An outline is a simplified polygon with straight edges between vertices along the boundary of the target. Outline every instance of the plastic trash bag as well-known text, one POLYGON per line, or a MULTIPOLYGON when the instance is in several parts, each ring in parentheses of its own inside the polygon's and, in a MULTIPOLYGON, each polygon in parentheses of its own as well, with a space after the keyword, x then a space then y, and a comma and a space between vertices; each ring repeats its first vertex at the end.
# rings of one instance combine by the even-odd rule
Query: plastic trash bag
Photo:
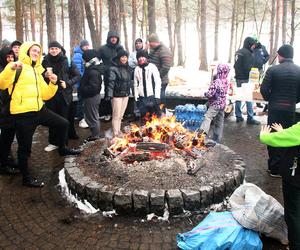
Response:
POLYGON ((257 232, 247 229, 241 226, 233 217, 231 212, 210 212, 210 214, 197 226, 190 231, 185 233, 180 233, 176 235, 177 245, 180 249, 189 250, 199 249, 200 250, 221 250, 225 249, 234 250, 262 250, 262 243, 257 232))
POLYGON ((274 238, 278 240, 283 244, 288 244, 287 231, 287 227, 284 218, 284 209, 280 203, 276 199, 271 196, 267 194, 255 185, 250 183, 246 183, 237 188, 234 192, 229 199, 230 204, 232 213, 234 218, 243 226, 249 229, 257 231, 264 234, 268 237, 274 238))

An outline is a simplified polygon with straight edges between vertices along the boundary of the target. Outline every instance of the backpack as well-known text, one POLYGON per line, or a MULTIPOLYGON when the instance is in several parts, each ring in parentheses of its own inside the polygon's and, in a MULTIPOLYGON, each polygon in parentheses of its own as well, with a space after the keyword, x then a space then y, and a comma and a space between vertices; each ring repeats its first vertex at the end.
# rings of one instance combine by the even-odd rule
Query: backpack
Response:
POLYGON ((17 69, 16 72, 15 78, 13 84, 13 86, 12 91, 10 96, 8 89, 2 90, 0 90, 0 116, 6 116, 10 115, 10 106, 11 96, 13 93, 15 86, 18 80, 21 73, 22 69, 17 69))

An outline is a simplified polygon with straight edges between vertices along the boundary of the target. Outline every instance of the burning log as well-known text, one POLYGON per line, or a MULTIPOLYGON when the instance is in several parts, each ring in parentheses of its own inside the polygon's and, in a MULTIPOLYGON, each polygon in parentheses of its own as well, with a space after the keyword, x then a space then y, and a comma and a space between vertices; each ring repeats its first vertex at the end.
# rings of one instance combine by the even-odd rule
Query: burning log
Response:
POLYGON ((138 142, 136 145, 136 149, 142 150, 157 151, 161 151, 168 150, 170 148, 168 144, 163 143, 149 142, 138 142))
POLYGON ((134 152, 136 153, 127 154, 123 157, 122 158, 121 160, 126 162, 131 163, 136 161, 140 162, 143 161, 147 161, 151 160, 151 154, 148 152, 134 152))

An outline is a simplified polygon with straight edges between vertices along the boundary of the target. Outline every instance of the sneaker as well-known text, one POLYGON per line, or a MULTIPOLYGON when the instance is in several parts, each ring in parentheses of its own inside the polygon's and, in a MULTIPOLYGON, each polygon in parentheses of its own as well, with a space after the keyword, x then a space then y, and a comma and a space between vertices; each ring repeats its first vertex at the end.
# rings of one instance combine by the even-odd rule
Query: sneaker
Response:
POLYGON ((281 178, 281 175, 279 173, 275 173, 269 172, 269 175, 272 177, 277 178, 281 178))
POLYGON ((104 121, 110 121, 111 119, 111 115, 107 115, 104 117, 104 121))
POLYGON ((55 150, 59 147, 58 146, 50 144, 48 146, 43 149, 47 152, 49 152, 55 150))
POLYGON ((64 147, 59 149, 59 154, 60 156, 73 155, 77 155, 81 154, 82 150, 78 149, 70 149, 68 148, 64 147))
POLYGON ((247 124, 252 125, 258 125, 262 124, 258 121, 254 119, 250 120, 247 120, 247 124))
POLYGON ((244 120, 244 118, 242 117, 237 117, 236 120, 237 123, 245 121, 244 120))
POLYGON ((44 186, 44 182, 38 181, 37 179, 30 177, 23 179, 23 186, 31 187, 35 187, 40 188, 44 186))
POLYGON ((89 128, 89 126, 86 122, 84 118, 81 120, 80 119, 79 126, 81 128, 89 128))
POLYGON ((90 136, 88 137, 84 140, 84 143, 94 141, 100 138, 100 136, 97 136, 95 137, 90 136))
POLYGON ((20 173, 20 170, 18 168, 7 166, 1 166, 0 169, 0 175, 14 175, 20 173))

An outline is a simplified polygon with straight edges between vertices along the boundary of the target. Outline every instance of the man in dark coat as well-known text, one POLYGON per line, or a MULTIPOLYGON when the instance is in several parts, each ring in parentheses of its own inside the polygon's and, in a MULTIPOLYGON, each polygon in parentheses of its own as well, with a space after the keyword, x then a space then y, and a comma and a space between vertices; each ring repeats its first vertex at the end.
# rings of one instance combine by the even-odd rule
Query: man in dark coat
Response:
POLYGON ((148 38, 150 49, 149 58, 149 62, 155 64, 159 71, 161 79, 161 98, 160 100, 162 104, 166 105, 166 101, 165 94, 167 86, 169 82, 168 74, 171 66, 172 64, 172 55, 170 49, 168 48, 160 41, 158 36, 154 33, 151 33, 148 38))
MULTIPOLYGON (((285 129, 291 126, 296 122, 295 113, 295 106, 300 100, 300 67, 293 63, 293 46, 286 44, 277 49, 279 65, 273 66, 268 69, 263 80, 260 90, 263 97, 269 103, 268 121, 268 125, 275 123, 280 123, 285 129)), ((272 177, 276 177, 280 176, 279 173, 281 163, 283 155, 286 154, 286 150, 281 148, 274 148, 268 145, 268 152, 269 156, 268 163, 268 171, 272 177)))
MULTIPOLYGON (((252 53, 255 47, 255 40, 251 37, 247 37, 244 41, 243 48, 239 50, 235 53, 235 64, 234 62, 235 75, 237 87, 241 87, 243 82, 244 83, 248 83, 249 79, 249 73, 251 69, 254 65, 254 57, 252 53)), ((252 102, 246 102, 247 110, 247 124, 258 125, 261 123, 253 118, 254 114, 252 104, 252 102)), ((241 105, 241 101, 236 101, 235 106, 236 123, 237 122, 241 122, 245 120, 242 116, 241 105)))
POLYGON ((108 96, 108 84, 109 72, 110 68, 112 65, 112 59, 117 56, 118 51, 124 50, 124 49, 122 45, 120 45, 120 41, 119 34, 115 31, 109 31, 107 35, 106 45, 101 46, 98 52, 98 58, 103 61, 104 66, 105 70, 104 77, 105 96, 106 98, 102 101, 100 107, 101 105, 100 115, 105 116, 105 120, 110 120, 112 112, 111 103, 110 99, 108 96))

